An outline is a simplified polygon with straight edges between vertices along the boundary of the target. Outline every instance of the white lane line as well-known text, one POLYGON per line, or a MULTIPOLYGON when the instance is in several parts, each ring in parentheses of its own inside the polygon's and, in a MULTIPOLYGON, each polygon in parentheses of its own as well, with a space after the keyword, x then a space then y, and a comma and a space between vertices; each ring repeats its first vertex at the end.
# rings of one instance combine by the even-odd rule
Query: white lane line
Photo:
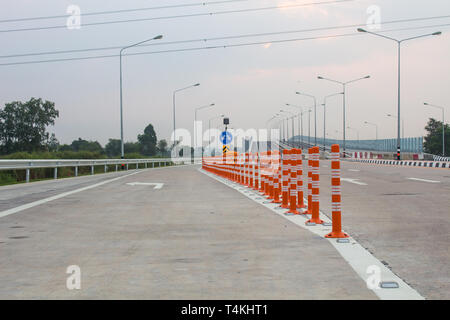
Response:
POLYGON ((421 182, 436 183, 441 183, 440 181, 430 180, 423 179, 417 178, 406 178, 409 180, 419 181, 421 182))
MULTIPOLYGON (((381 282, 388 281, 394 281, 399 284, 399 288, 394 289, 368 288, 368 290, 372 290, 381 300, 425 300, 416 290, 411 287, 395 274, 350 236, 349 243, 339 243, 334 239, 325 238, 325 235, 332 231, 330 227, 320 225, 314 226, 306 226, 305 223, 310 216, 302 215, 287 216, 283 213, 287 210, 283 210, 275 209, 279 206, 271 203, 267 205, 267 199, 261 195, 256 197, 263 200, 257 200, 251 196, 257 193, 253 192, 248 193, 250 189, 227 180, 205 171, 200 168, 198 170, 216 180, 225 184, 239 192, 250 199, 264 206, 279 215, 302 228, 307 230, 323 238, 328 240, 331 244, 367 285, 368 278, 373 277, 373 266, 377 267, 380 271, 379 278, 381 282)), ((327 223, 331 223, 331 220, 322 212, 320 212, 320 219, 327 223)), ((307 198, 304 202, 307 203, 307 198)))
POLYGON ((147 183, 137 182, 133 182, 131 183, 126 183, 127 185, 134 186, 154 186, 153 190, 154 189, 162 189, 162 188, 164 185, 164 183, 147 183))
POLYGON ((104 181, 85 187, 70 191, 63 193, 50 197, 36 201, 23 205, 10 209, 0 212, 0 218, 34 207, 45 203, 65 197, 73 194, 91 189, 96 187, 128 177, 136 174, 142 172, 149 170, 154 170, 152 169, 147 169, 140 171, 134 172, 130 174, 118 177, 108 180, 104 181))
POLYGON ((368 185, 365 183, 357 181, 358 179, 345 178, 341 178, 341 181, 344 181, 359 185, 368 185))
POLYGON ((355 172, 360 172, 360 170, 356 169, 348 169, 348 171, 355 172))

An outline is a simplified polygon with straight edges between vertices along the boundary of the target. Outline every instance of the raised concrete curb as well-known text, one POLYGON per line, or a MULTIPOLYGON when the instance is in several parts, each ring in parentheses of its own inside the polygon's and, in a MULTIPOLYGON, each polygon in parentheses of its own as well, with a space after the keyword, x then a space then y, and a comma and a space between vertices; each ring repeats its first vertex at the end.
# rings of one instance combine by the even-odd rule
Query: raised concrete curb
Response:
POLYGON ((408 160, 408 161, 387 160, 373 159, 343 159, 341 160, 356 162, 368 163, 373 164, 394 165, 403 166, 422 167, 445 168, 450 168, 450 162, 427 161, 408 160))

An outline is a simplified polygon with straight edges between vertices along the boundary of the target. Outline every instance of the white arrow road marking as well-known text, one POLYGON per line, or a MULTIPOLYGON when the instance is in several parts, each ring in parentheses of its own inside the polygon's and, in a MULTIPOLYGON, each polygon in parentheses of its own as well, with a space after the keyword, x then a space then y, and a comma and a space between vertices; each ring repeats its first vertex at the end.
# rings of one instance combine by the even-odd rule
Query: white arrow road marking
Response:
POLYGON ((359 185, 368 185, 365 183, 357 181, 358 179, 345 178, 341 178, 341 181, 344 181, 359 185))
POLYGON ((154 189, 162 189, 163 185, 165 184, 163 183, 147 183, 137 182, 133 182, 131 183, 127 183, 127 185, 135 186, 137 185, 150 186, 154 186, 154 189))
POLYGON ((423 179, 417 178, 408 178, 408 180, 421 181, 421 182, 436 183, 441 183, 440 181, 430 180, 423 179))

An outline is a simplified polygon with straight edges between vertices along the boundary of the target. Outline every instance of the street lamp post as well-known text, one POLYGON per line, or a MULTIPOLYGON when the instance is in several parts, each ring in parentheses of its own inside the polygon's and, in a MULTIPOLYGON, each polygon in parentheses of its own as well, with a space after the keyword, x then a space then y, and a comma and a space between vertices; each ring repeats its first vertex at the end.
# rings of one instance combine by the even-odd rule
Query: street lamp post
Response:
POLYGON ((348 126, 347 129, 352 130, 354 130, 357 134, 357 149, 358 149, 360 148, 359 143, 360 140, 359 135, 359 130, 358 130, 354 128, 352 128, 348 126))
POLYGON ((296 94, 306 96, 312 98, 314 101, 314 125, 315 141, 315 145, 317 145, 317 100, 315 96, 304 93, 298 92, 296 92, 296 94))
POLYGON ((398 44, 398 94, 397 98, 398 102, 397 128, 397 160, 401 160, 401 156, 400 133, 401 129, 400 127, 401 115, 400 111, 401 93, 401 85, 400 87, 401 79, 401 43, 407 41, 424 37, 431 36, 441 35, 440 31, 429 34, 422 35, 408 38, 400 40, 396 39, 366 30, 362 28, 358 28, 357 31, 360 32, 367 33, 381 37, 389 40, 394 41, 398 44))
POLYGON ((123 102, 122 83, 123 83, 122 76, 122 61, 123 51, 125 50, 139 45, 153 40, 158 40, 163 38, 162 34, 149 39, 121 48, 119 56, 120 56, 120 117, 121 139, 121 157, 123 160, 124 156, 124 144, 123 123, 123 102))
POLYGON ((366 121, 363 123, 370 125, 375 126, 376 130, 376 138, 375 147, 377 147, 378 141, 378 126, 377 124, 366 121))
MULTIPOLYGON (((293 117, 289 118, 286 118, 287 125, 289 119, 293 120, 292 121, 292 139, 295 135, 295 133, 294 129, 295 131, 294 124, 295 114, 289 111, 284 110, 280 110, 281 113, 288 113, 292 115, 292 116, 293 117)), ((287 130, 287 139, 286 139, 287 141, 289 137, 288 131, 288 124, 287 126, 286 128, 287 130)))
POLYGON ((222 118, 225 116, 222 114, 219 116, 213 117, 208 120, 209 128, 208 133, 209 131, 209 145, 207 145, 211 148, 211 121, 217 119, 222 118))
POLYGON ((346 125, 346 94, 345 96, 346 90, 346 85, 354 82, 370 78, 370 75, 367 75, 367 76, 345 82, 341 82, 336 80, 330 79, 320 76, 318 76, 318 79, 322 80, 326 80, 337 83, 342 85, 343 89, 343 157, 347 156, 346 155, 345 153, 346 147, 346 129, 345 131, 346 125))
MULTIPOLYGON (((215 104, 214 103, 210 103, 212 104, 202 106, 195 108, 194 123, 194 151, 196 147, 197 149, 198 144, 197 125, 197 114, 198 110, 204 109, 206 108, 215 106, 215 104)), ((203 138, 201 142, 202 156, 203 159, 203 138)))
POLYGON ((269 127, 269 123, 273 120, 279 116, 279 114, 278 113, 273 116, 273 117, 266 121, 266 129, 268 130, 268 134, 267 136, 270 141, 271 141, 271 127, 269 127))
POLYGON ((324 152, 326 149, 326 142, 325 144, 326 136, 326 105, 327 99, 332 97, 335 96, 339 95, 344 94, 344 92, 340 92, 338 93, 327 95, 324 99, 324 105, 323 103, 324 111, 324 124, 323 122, 324 129, 323 140, 323 144, 324 152))
POLYGON ((197 87, 200 86, 200 83, 195 83, 197 84, 192 85, 182 88, 178 89, 173 92, 173 130, 174 138, 173 147, 175 147, 175 143, 176 135, 175 137, 176 127, 176 93, 193 87, 197 87))
MULTIPOLYGON (((404 120, 402 117, 401 121, 402 123, 401 127, 402 125, 401 131, 402 129, 402 136, 403 140, 405 138, 404 131, 405 126, 404 125, 404 120)), ((397 119, 397 117, 391 114, 387 114, 388 117, 391 117, 397 119)))
POLYGON ((303 108, 300 106, 295 105, 287 103, 286 102, 286 106, 288 106, 296 108, 300 110, 299 114, 297 115, 298 117, 298 135, 301 136, 301 141, 303 145, 303 111, 302 113, 303 108), (301 129, 301 133, 300 135, 300 131, 301 129))
POLYGON ((427 103, 424 103, 424 105, 441 109, 442 111, 442 145, 443 143, 442 150, 442 156, 445 157, 445 114, 444 107, 439 106, 427 103))

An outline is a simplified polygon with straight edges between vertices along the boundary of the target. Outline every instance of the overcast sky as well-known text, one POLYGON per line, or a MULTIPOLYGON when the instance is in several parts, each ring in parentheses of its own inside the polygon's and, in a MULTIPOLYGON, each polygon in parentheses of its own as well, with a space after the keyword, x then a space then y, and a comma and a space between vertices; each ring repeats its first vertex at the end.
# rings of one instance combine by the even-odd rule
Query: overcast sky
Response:
MULTIPOLYGON (((0 56, 64 50, 126 46, 160 34, 165 35, 158 45, 129 49, 129 53, 257 42, 268 42, 258 45, 131 56, 124 58, 124 128, 126 141, 134 141, 148 123, 153 123, 159 139, 168 138, 172 131, 172 94, 174 90, 199 82, 201 86, 177 94, 177 126, 192 130, 195 107, 215 103, 216 107, 199 112, 199 118, 205 121, 222 113, 228 115, 234 128, 264 128, 267 120, 282 108, 294 112, 283 104, 290 103, 307 107, 312 105, 312 99, 296 95, 294 91, 302 91, 317 96, 321 105, 325 95, 341 91, 340 85, 317 79, 318 75, 343 81, 370 75, 370 79, 348 85, 347 94, 348 125, 359 130, 361 139, 374 139, 375 127, 364 125, 364 120, 379 124, 379 138, 396 138, 396 121, 385 114, 397 112, 397 48, 394 42, 366 34, 357 33, 355 27, 180 44, 164 44, 174 41, 341 26, 366 23, 368 19, 367 8, 376 4, 381 10, 381 31, 385 30, 450 24, 450 17, 400 23, 382 24, 389 21, 450 15, 450 0, 354 0, 349 2, 267 10, 90 26, 82 25, 95 22, 173 16, 301 3, 330 2, 330 0, 306 0, 292 1, 258 0, 103 15, 82 16, 92 12, 199 3, 204 0, 70 0, 16 0, 0 2, 0 20, 31 17, 64 15, 71 4, 81 8, 81 28, 72 30, 66 28, 15 32, 0 32, 1 41, 0 56), (355 33, 351 36, 271 43, 276 40, 309 38, 355 33)), ((114 58, 22 65, 0 66, 0 104, 37 97, 55 102, 61 116, 51 130, 63 144, 79 138, 97 140, 103 145, 111 138, 120 138, 119 105, 119 58, 114 58)), ((444 32, 441 36, 418 39, 402 44, 402 116, 405 122, 405 136, 422 136, 428 117, 442 118, 439 110, 422 106, 424 101, 445 106, 450 115, 450 29, 448 25, 383 33, 399 39, 439 31, 444 32)), ((119 54, 116 50, 9 58, 0 58, 0 64, 28 61, 119 54)), ((329 99, 327 117, 327 130, 332 138, 342 131, 342 97, 329 99)), ((33 27, 66 25, 66 18, 0 23, 0 31, 33 27)), ((323 108, 319 105, 317 131, 321 138, 323 130, 323 108)), ((350 131, 347 138, 356 138, 355 133, 350 131)))

